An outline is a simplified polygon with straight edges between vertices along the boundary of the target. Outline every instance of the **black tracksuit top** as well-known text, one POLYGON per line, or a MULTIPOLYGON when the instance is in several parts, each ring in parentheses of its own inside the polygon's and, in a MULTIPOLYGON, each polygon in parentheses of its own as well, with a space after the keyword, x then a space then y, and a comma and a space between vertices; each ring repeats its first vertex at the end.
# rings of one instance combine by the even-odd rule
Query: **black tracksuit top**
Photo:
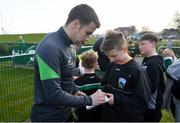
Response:
POLYGON ((145 112, 146 111, 151 92, 150 91, 150 86, 145 74, 143 70, 135 61, 136 60, 132 59, 128 63, 121 65, 113 63, 110 63, 109 67, 107 68, 106 72, 102 81, 103 91, 114 94, 114 105, 112 106, 107 103, 103 105, 102 121, 108 121, 106 122, 114 121, 118 122, 119 121, 143 121, 145 112))
POLYGON ((154 55, 154 56, 144 58, 142 64, 143 69, 145 69, 151 81, 151 99, 149 104, 149 108, 152 109, 157 109, 161 110, 161 108, 163 101, 163 95, 165 88, 165 82, 164 77, 165 69, 164 62, 162 57, 158 55, 154 55))
POLYGON ((70 117, 71 113, 71 107, 81 107, 87 105, 91 105, 92 101, 90 97, 88 96, 74 96, 73 94, 77 92, 78 90, 73 81, 73 71, 75 67, 75 59, 74 61, 75 56, 70 47, 71 44, 72 46, 72 42, 62 27, 56 32, 52 33, 51 33, 46 36, 39 45, 36 50, 35 70, 34 93, 34 104, 32 108, 31 119, 33 121, 65 121, 70 117))

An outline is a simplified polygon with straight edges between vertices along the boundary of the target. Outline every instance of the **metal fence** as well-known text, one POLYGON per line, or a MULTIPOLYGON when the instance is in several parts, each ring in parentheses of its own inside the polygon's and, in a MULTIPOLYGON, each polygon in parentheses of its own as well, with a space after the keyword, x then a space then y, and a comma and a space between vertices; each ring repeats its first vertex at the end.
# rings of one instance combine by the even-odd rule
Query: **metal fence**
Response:
MULTIPOLYGON (((180 56, 180 47, 178 46, 173 46, 172 49, 176 56, 177 57, 179 58, 180 56)), ((163 50, 167 48, 167 46, 160 46, 158 49, 158 53, 161 55, 163 51, 163 50)))
POLYGON ((7 122, 16 121, 24 121, 28 119, 30 114, 31 107, 33 102, 33 88, 34 90, 33 83, 34 76, 33 61, 32 63, 34 54, 22 54, 20 55, 16 55, 0 57, 0 122, 9 121, 7 122))
MULTIPOLYGON (((3 122, 8 121, 6 122, 17 121, 15 122, 25 121, 29 118, 33 101, 34 83, 34 69, 33 65, 34 57, 34 52, 25 52, 21 54, 23 52, 16 52, 20 50, 16 49, 13 55, 7 56, 0 56, 0 122, 3 122)), ((83 52, 92 48, 92 46, 83 46, 79 52, 77 52, 77 55, 82 53, 83 52)))

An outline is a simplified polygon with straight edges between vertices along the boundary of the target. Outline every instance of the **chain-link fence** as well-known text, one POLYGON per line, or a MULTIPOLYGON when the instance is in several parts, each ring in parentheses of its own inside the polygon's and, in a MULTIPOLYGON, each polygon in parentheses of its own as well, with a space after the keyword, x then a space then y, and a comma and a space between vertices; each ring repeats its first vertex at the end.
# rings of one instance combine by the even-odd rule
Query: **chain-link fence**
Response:
MULTIPOLYGON (((31 49, 27 52, 22 51, 22 48, 19 48, 13 49, 13 55, 5 56, 0 56, 0 122, 9 121, 25 121, 29 118, 33 101, 34 83, 34 66, 33 68, 34 58, 34 51, 32 50, 36 49, 34 47, 32 48, 28 48, 31 49), (33 51, 33 52, 31 52, 29 51, 33 51)), ((77 55, 82 53, 83 52, 92 48, 92 46, 85 46, 81 48, 81 49, 77 54, 77 55)))
POLYGON ((0 122, 5 121, 24 121, 28 119, 30 114, 31 108, 33 101, 33 89, 34 89, 33 85, 34 73, 33 62, 33 58, 34 54, 23 54, 19 55, 6 56, 0 57, 0 122))

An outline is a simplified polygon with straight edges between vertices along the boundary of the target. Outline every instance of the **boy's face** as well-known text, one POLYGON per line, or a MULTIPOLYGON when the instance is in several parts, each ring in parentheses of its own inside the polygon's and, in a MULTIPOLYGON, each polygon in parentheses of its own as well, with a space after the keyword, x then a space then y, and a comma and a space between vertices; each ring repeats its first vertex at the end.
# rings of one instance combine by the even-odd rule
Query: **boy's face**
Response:
POLYGON ((151 42, 147 40, 142 40, 144 41, 140 41, 140 43, 139 48, 142 55, 146 56, 151 53, 154 49, 156 45, 155 46, 155 42, 151 42))
POLYGON ((117 64, 125 62, 124 61, 125 54, 126 50, 124 49, 120 50, 116 49, 115 49, 108 51, 106 54, 112 63, 113 62, 117 64))

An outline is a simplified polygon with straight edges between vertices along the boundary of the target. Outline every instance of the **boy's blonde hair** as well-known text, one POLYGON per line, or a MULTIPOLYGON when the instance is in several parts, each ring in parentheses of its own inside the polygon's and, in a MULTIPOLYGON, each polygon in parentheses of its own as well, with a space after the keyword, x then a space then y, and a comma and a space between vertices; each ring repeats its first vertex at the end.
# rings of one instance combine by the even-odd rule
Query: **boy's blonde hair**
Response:
POLYGON ((81 56, 80 54, 81 63, 84 68, 91 69, 95 68, 95 66, 97 62, 98 57, 97 53, 92 50, 87 50, 89 51, 85 51, 81 56))
POLYGON ((106 32, 105 37, 101 45, 101 50, 105 52, 112 51, 110 50, 118 49, 120 50, 127 46, 126 40, 122 32, 113 30, 110 30, 106 32))

